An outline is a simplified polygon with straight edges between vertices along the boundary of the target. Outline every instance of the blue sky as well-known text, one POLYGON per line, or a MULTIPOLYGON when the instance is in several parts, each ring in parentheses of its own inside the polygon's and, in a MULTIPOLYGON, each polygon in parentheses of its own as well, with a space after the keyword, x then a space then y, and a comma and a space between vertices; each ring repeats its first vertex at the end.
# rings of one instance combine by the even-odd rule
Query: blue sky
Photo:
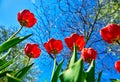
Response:
MULTIPOLYGON (((33 7, 32 2, 36 1, 34 0, 0 0, 0 25, 9 26, 19 26, 19 24, 17 20, 17 13, 22 10, 25 9, 30 9, 28 10, 33 11, 33 7)), ((43 73, 39 74, 39 80, 43 81, 46 77, 47 81, 50 77, 51 72, 46 71, 42 70, 41 72, 43 73)), ((106 76, 109 80, 110 77, 108 73, 106 72, 104 72, 102 77, 106 78, 106 76)), ((52 65, 51 68, 47 67, 41 66, 43 65, 38 66, 41 68, 39 69, 43 69, 43 67, 45 68, 44 69, 52 70, 52 65)), ((44 61, 38 62, 37 61, 39 60, 36 60, 36 64, 39 64, 43 62, 44 61)), ((42 61, 42 58, 41 59, 42 61)))
POLYGON ((24 9, 28 9, 32 10, 32 1, 30 0, 0 0, 0 25, 9 26, 15 26, 19 24, 17 21, 17 13, 22 10, 24 9))

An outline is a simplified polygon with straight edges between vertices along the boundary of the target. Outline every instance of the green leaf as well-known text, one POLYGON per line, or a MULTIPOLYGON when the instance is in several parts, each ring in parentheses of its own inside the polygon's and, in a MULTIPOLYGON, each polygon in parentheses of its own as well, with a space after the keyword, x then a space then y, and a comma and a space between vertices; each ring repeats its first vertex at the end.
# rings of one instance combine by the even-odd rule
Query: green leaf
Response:
POLYGON ((74 44, 73 53, 73 54, 70 60, 70 62, 68 66, 68 68, 72 66, 77 60, 77 50, 75 45, 74 44))
POLYGON ((98 76, 98 78, 97 82, 101 82, 101 78, 102 74, 103 71, 101 71, 98 76))
POLYGON ((13 71, 5 71, 1 73, 0 72, 0 77, 2 77, 6 76, 7 73, 11 73, 13 71))
POLYGON ((1 57, 0 58, 0 59, 5 60, 6 57, 10 54, 11 50, 11 48, 6 52, 8 53, 6 53, 1 57))
POLYGON ((81 59, 79 59, 79 60, 66 70, 65 71, 61 73, 60 78, 61 82, 85 82, 86 75, 85 74, 83 70, 83 66, 84 68, 83 64, 83 60, 81 59))
POLYGON ((1 66, 6 63, 6 61, 1 59, 0 60, 0 66, 1 66))
MULTIPOLYGON (((54 69, 53 72, 51 80, 51 82, 57 82, 59 75, 63 62, 63 60, 58 64, 57 68, 54 69)), ((54 65, 56 63, 55 61, 54 65)), ((55 58, 55 60, 56 60, 56 59, 55 58)))
POLYGON ((87 75, 86 79, 87 81, 88 82, 95 82, 95 61, 93 59, 86 73, 87 75))
POLYGON ((56 67, 56 58, 54 58, 54 66, 53 67, 51 80, 52 80, 52 78, 54 74, 56 67))
POLYGON ((17 72, 14 76, 17 78, 23 78, 23 77, 30 69, 33 65, 34 63, 30 65, 23 68, 17 72))
POLYGON ((120 82, 120 80, 116 79, 111 79, 110 78, 111 82, 120 82))
POLYGON ((8 82, 23 82, 21 80, 7 73, 6 75, 7 75, 8 82))
POLYGON ((0 53, 5 51, 6 50, 7 50, 12 47, 26 39, 32 35, 31 33, 30 35, 28 35, 24 37, 19 37, 13 38, 7 41, 6 41, 0 45, 0 53))
POLYGON ((1 66, 0 67, 0 71, 4 69, 10 65, 11 65, 14 59, 11 60, 7 62, 1 66))

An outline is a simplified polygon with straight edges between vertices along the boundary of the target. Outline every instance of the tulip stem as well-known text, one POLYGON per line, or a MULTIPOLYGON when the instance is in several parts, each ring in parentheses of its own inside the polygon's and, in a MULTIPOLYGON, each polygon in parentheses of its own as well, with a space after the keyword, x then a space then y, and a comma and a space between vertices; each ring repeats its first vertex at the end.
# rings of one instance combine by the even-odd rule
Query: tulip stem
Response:
MULTIPOLYGON (((53 60, 56 59, 56 56, 53 57, 50 53, 49 55, 53 60)), ((56 62, 56 66, 58 66, 57 60, 56 62)), ((62 71, 63 71, 62 67, 61 70, 62 71)))
POLYGON ((22 30, 23 26, 22 26, 18 29, 19 30, 15 32, 7 41, 13 38, 14 37, 22 30))
MULTIPOLYGON (((49 55, 53 60, 57 57, 54 56, 54 57, 50 54, 49 55)), ((57 61, 56 60, 56 65, 58 65, 57 61)))
POLYGON ((26 66, 28 66, 31 58, 29 56, 28 61, 26 64, 26 66))

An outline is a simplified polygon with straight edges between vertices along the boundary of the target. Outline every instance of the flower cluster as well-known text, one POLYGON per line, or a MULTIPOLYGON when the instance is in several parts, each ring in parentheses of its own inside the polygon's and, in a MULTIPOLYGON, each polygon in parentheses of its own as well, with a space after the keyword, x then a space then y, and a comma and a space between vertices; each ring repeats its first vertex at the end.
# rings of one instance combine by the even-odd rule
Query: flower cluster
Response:
MULTIPOLYGON (((91 63, 91 61, 96 59, 97 55, 97 52, 92 48, 84 48, 85 44, 84 36, 78 35, 77 33, 73 33, 70 37, 66 37, 64 40, 66 44, 71 51, 73 51, 73 46, 75 45, 77 49, 77 51, 81 51, 82 49, 82 54, 81 55, 83 60, 89 63, 91 63)), ((48 42, 44 43, 44 46, 46 50, 49 54, 54 54, 55 55, 59 53, 60 53, 63 48, 63 45, 61 40, 56 40, 53 38, 51 38, 48 42)))
MULTIPOLYGON (((73 51, 74 44, 76 47, 78 52, 82 51, 81 52, 81 58, 86 62, 91 63, 91 61, 96 59, 97 57, 97 51, 92 48, 84 48, 86 43, 84 38, 85 37, 76 33, 73 33, 70 37, 66 37, 64 40, 68 48, 72 51, 73 51)), ((104 40, 108 43, 110 43, 110 44, 115 42, 119 42, 120 38, 120 26, 116 24, 108 24, 107 26, 103 27, 100 31, 100 35, 102 36, 103 40, 104 40)), ((24 26, 30 28, 34 25, 35 25, 36 21, 37 21, 35 17, 33 16, 35 15, 28 10, 26 9, 24 10, 23 11, 18 13, 18 20, 21 26, 24 26)), ((48 42, 44 43, 44 46, 46 50, 49 54, 53 54, 55 56, 61 52, 63 48, 63 45, 61 40, 57 40, 53 38, 51 38, 48 42)), ((41 53, 41 49, 39 48, 37 44, 32 44, 28 43, 25 47, 24 50, 25 54, 30 58, 35 58, 39 57, 40 53, 41 53)), ((115 64, 115 68, 120 74, 120 61, 118 60, 115 64)))
MULTIPOLYGON (((84 61, 89 62, 89 64, 92 60, 93 59, 95 60, 97 56, 96 57, 97 53, 94 49, 90 48, 84 48, 85 46, 85 41, 84 36, 80 35, 76 34, 78 33, 73 33, 70 37, 66 37, 64 40, 66 44, 71 51, 73 50, 73 46, 75 45, 77 49, 77 51, 81 51, 82 49, 82 55, 81 55, 84 61)), ((28 10, 26 9, 18 13, 18 20, 21 26, 24 26, 30 28, 35 24, 37 20, 36 19, 34 16, 35 15, 28 10)), ((44 43, 44 46, 46 50, 49 54, 51 54, 55 55, 60 53, 63 48, 63 45, 61 40, 57 40, 53 38, 51 38, 48 42, 44 43)), ((41 53, 41 49, 39 48, 37 44, 31 44, 29 43, 25 46, 24 50, 25 54, 30 58, 35 58, 39 57, 40 53, 41 53)))
MULTIPOLYGON (((90 65, 92 61, 92 60, 96 60, 97 56, 97 51, 95 49, 91 48, 85 48, 86 42, 83 35, 80 35, 76 33, 74 33, 70 36, 65 38, 64 41, 69 49, 73 52, 74 47, 75 45, 76 51, 77 52, 81 52, 81 59, 84 61, 89 63, 90 65)), ((116 24, 108 24, 107 26, 103 27, 100 31, 100 35, 102 36, 103 40, 104 40, 108 43, 112 44, 112 43, 116 42, 120 44, 119 42, 120 38, 120 26, 116 24)), ((30 28, 35 25, 35 24, 37 21, 33 13, 32 13, 28 10, 26 9, 18 13, 18 22, 20 23, 21 27, 26 26, 24 27, 30 28)), ((49 41, 44 43, 44 47, 48 53, 49 55, 53 54, 53 55, 56 59, 56 55, 60 53, 61 52, 63 48, 63 44, 61 40, 57 40, 53 38, 49 39, 49 41)), ((27 43, 25 47, 24 48, 24 53, 30 58, 37 58, 39 57, 41 53, 41 49, 38 46, 38 44, 35 44, 27 43)), ((120 60, 119 60, 115 62, 115 66, 114 66, 116 70, 120 73, 120 60)), ((10 40, 12 38, 11 36, 10 40)))
MULTIPOLYGON (((116 24, 108 24, 107 26, 103 27, 100 31, 101 37, 102 35, 103 40, 107 41, 106 42, 111 44, 116 42, 116 43, 120 44, 119 42, 120 38, 120 26, 116 24)), ((114 66, 116 70, 120 73, 120 60, 119 60, 115 62, 115 66, 114 66)))
MULTIPOLYGON (((37 21, 33 13, 32 13, 28 10, 26 9, 18 13, 17 18, 18 16, 18 21, 22 27, 24 26, 28 28, 30 28, 35 25, 35 24, 37 21)), ((38 58, 41 52, 41 50, 38 46, 38 44, 35 44, 27 43, 25 47, 24 46, 24 51, 26 55, 30 58, 38 58)))

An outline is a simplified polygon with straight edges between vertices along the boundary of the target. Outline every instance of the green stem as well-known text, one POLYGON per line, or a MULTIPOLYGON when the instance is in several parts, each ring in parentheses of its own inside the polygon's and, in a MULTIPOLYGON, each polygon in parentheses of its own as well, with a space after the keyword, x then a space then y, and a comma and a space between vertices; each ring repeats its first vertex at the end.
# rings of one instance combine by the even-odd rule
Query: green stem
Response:
POLYGON ((28 61, 26 64, 26 66, 28 66, 31 58, 29 56, 28 61))
MULTIPOLYGON (((54 56, 54 66, 52 72, 52 77, 53 77, 56 66, 56 58, 54 56)), ((51 79, 52 79, 52 78, 51 77, 51 79)))
POLYGON ((13 38, 14 37, 22 30, 23 26, 21 26, 19 30, 14 33, 7 41, 13 38))

